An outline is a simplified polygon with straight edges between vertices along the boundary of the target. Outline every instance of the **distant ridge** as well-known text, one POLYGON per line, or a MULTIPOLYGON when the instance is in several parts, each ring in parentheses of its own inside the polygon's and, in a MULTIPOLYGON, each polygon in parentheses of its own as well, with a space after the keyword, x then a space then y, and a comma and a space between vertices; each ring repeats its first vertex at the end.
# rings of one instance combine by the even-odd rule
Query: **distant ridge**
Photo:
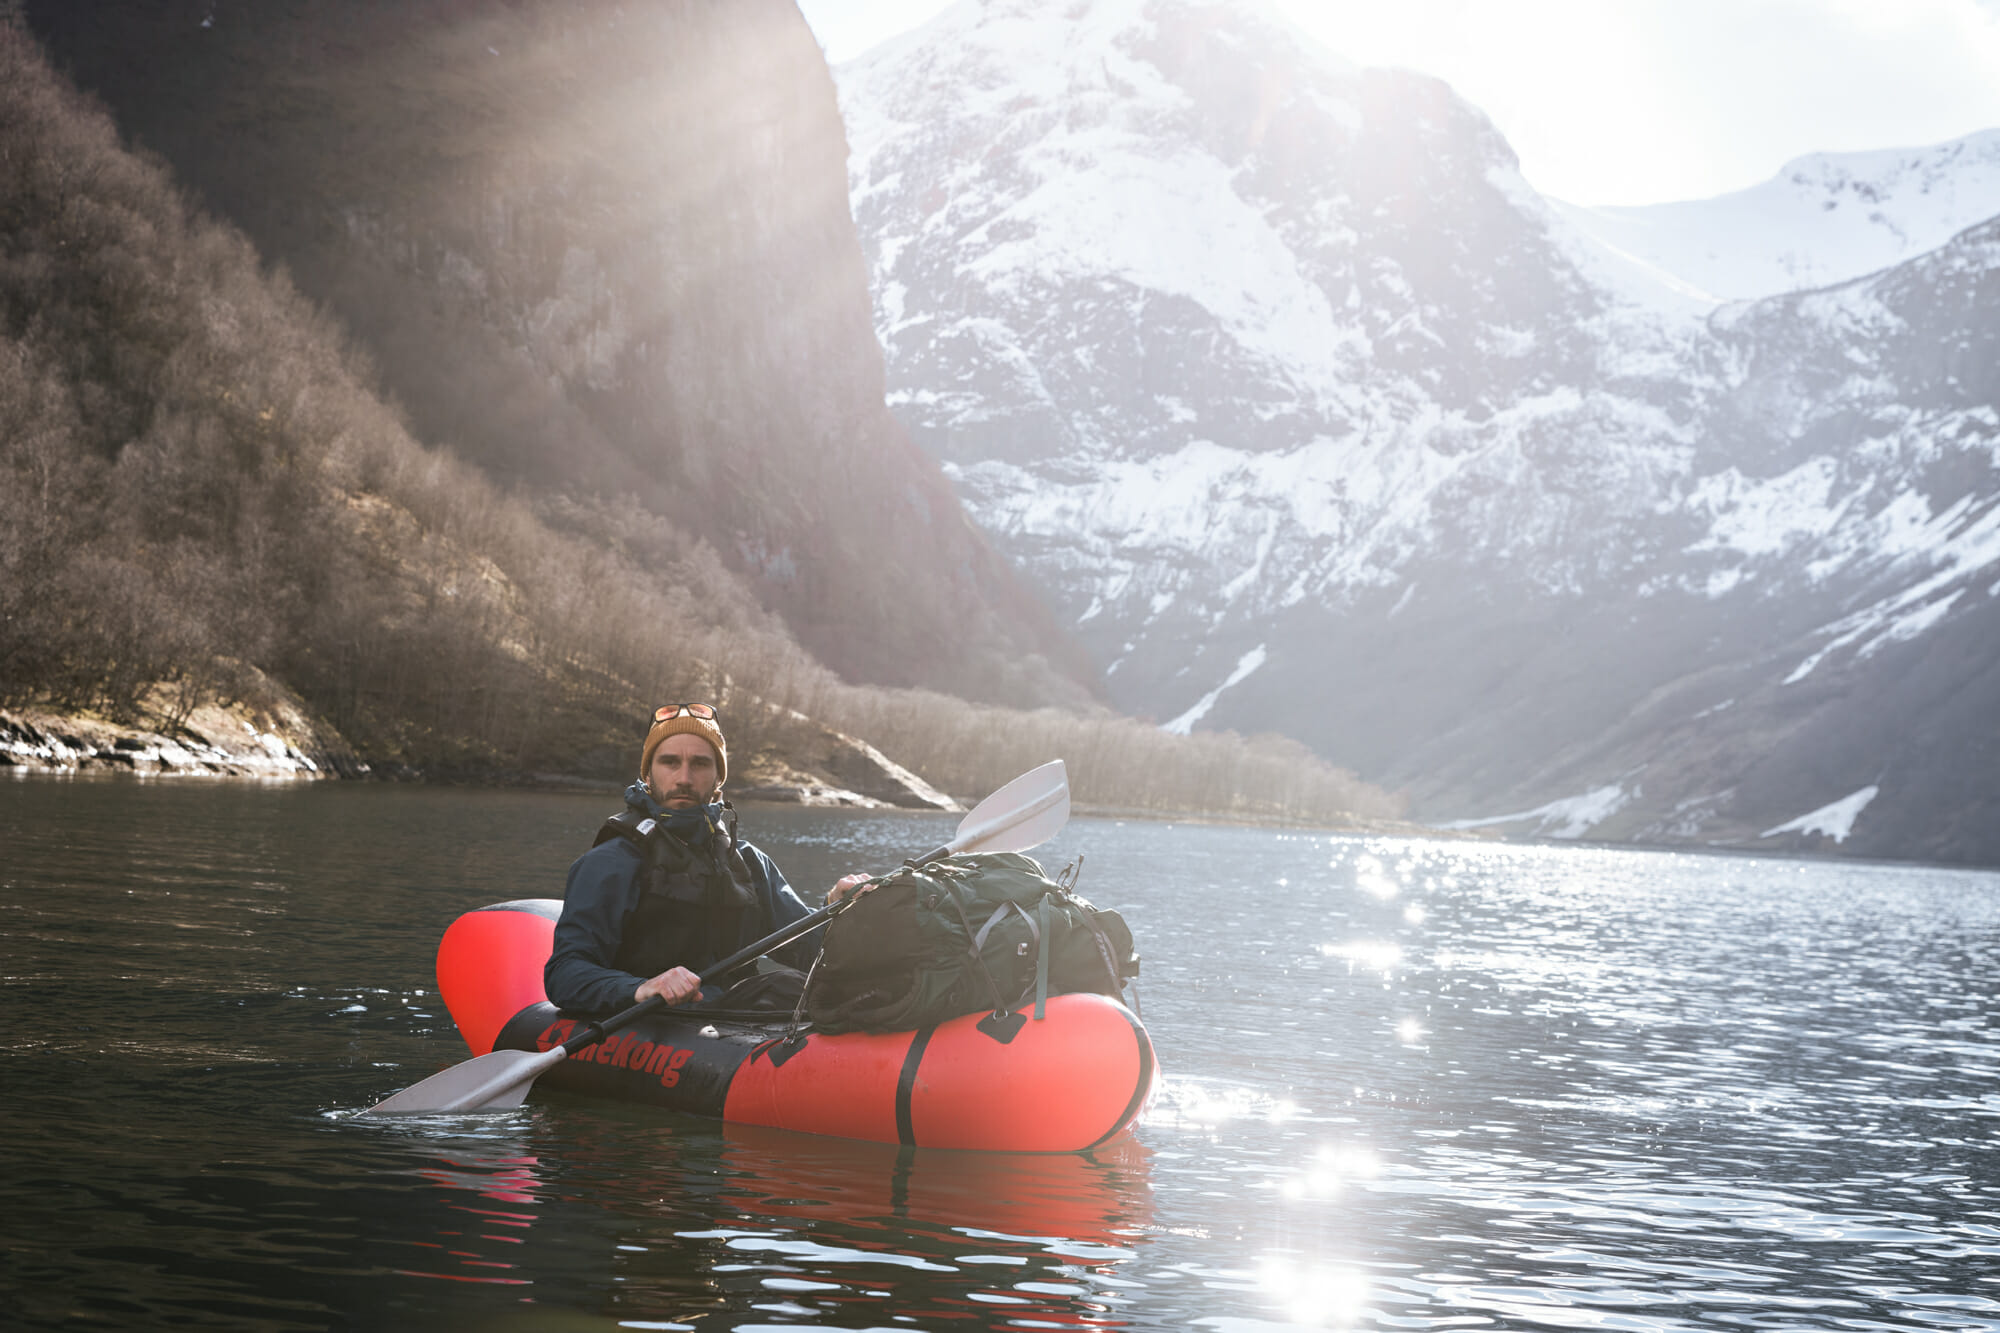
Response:
POLYGON ((1586 207, 1550 201, 1567 219, 1601 242, 1677 278, 1718 301, 1753 299, 1844 282, 1893 266, 1941 246, 1963 229, 2000 214, 2000 127, 1928 147, 1806 155, 1786 164, 1774 178, 1757 186, 1708 199, 1631 207, 1586 207))

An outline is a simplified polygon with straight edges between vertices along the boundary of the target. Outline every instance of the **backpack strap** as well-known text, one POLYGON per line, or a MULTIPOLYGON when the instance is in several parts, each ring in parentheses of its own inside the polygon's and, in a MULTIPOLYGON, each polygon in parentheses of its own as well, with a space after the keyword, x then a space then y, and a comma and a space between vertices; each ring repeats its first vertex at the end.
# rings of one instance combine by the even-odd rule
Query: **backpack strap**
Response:
POLYGON ((982 948, 987 935, 1013 904, 1004 904, 993 913, 982 928, 975 930, 958 895, 955 885, 947 879, 941 881, 944 892, 943 896, 950 901, 959 918, 966 935, 968 959, 985 981, 995 1013, 1004 1014, 1010 1012, 1018 1003, 1018 999, 1012 1003, 1002 996, 995 981, 982 956, 982 948))
POLYGON ((665 837, 658 818, 628 808, 607 818, 600 827, 593 843, 594 847, 621 837, 631 843, 649 869, 656 872, 662 871, 661 854, 666 853, 666 871, 684 870, 693 863, 693 853, 677 840, 665 837))
MULTIPOLYGON (((604 843, 615 837, 623 837, 643 847, 659 826, 658 820, 652 816, 643 814, 629 806, 604 820, 593 840, 593 847, 604 843)), ((732 805, 724 801, 721 830, 726 836, 726 843, 731 852, 736 852, 738 817, 732 805)))
MULTIPOLYGON (((695 853, 677 839, 663 837, 660 822, 656 817, 643 814, 628 807, 603 821, 593 842, 593 847, 618 838, 624 838, 636 847, 650 865, 662 850, 666 850, 670 870, 685 870, 696 861, 695 853)), ((734 871, 740 869, 745 879, 751 878, 747 860, 742 856, 735 839, 735 812, 725 805, 724 850, 714 858, 720 870, 735 879, 734 871)))
POLYGON ((1017 902, 1009 901, 996 908, 973 938, 971 952, 988 978, 989 988, 998 997, 997 987, 983 961, 983 951, 989 932, 1011 913, 1020 914, 1037 946, 1037 962, 1034 982, 1009 1006, 1003 1006, 1003 1012, 1020 1006, 1031 988, 1035 996, 1035 1019, 1044 1019, 1049 981, 1049 954, 1051 933, 1049 929, 1049 894, 1044 894, 1038 901, 1037 911, 1031 914, 1017 902))
POLYGON ((606 819, 600 827, 593 842, 593 847, 600 845, 616 837, 622 837, 645 849, 646 842, 657 826, 657 820, 628 807, 606 819))

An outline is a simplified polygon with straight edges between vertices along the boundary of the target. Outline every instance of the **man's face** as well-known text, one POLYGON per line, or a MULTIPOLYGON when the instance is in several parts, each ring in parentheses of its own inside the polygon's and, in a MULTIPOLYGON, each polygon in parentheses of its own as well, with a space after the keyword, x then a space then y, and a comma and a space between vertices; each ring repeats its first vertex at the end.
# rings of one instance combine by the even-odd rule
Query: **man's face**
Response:
POLYGON ((717 756, 712 746, 700 736, 685 733, 668 736, 656 749, 648 776, 649 785, 656 800, 670 809, 685 809, 711 802, 719 786, 717 756))

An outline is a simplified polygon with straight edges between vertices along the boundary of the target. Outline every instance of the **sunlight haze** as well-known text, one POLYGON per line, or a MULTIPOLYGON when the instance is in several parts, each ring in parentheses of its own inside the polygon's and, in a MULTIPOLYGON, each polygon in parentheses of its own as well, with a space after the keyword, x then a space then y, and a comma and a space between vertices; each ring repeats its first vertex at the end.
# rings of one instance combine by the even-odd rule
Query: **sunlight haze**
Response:
MULTIPOLYGON (((1597 0, 1410 0, 1394 7, 1363 0, 1274 0, 1278 8, 1337 53, 1360 64, 1402 66, 1439 76, 1490 116, 1519 154, 1524 173, 1541 192, 1579 204, 1634 204, 1706 197, 1755 185, 1801 154, 1927 145, 2000 124, 2000 0, 1637 0, 1610 6, 1597 0)), ((839 64, 948 7, 938 0, 800 0, 831 61, 839 64)))

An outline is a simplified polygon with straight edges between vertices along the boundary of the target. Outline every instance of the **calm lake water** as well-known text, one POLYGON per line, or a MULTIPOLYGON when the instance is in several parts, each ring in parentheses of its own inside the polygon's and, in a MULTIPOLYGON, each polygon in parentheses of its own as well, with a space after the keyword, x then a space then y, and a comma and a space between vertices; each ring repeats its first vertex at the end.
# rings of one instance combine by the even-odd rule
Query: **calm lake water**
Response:
MULTIPOLYGON (((521 896, 559 896, 563 871, 617 797, 377 786, 32 778, 0 781, 0 963, 9 1022, 0 1069, 10 1130, 0 1194, 0 1317, 9 1327, 295 1329, 1203 1328, 1241 1333, 1294 1326, 1399 1329, 2000 1329, 2000 876, 1937 869, 1321 835, 1079 819, 1041 855, 1052 866, 1084 853, 1081 892, 1126 914, 1146 956, 1141 998, 1165 1080, 1136 1132, 1087 1158, 927 1153, 762 1131, 543 1094, 516 1113, 418 1123, 351 1122, 344 1115, 465 1056, 430 973, 436 938, 461 910, 521 896)), ((814 893, 848 868, 882 868, 940 841, 951 819, 748 809, 744 829, 814 893)))

